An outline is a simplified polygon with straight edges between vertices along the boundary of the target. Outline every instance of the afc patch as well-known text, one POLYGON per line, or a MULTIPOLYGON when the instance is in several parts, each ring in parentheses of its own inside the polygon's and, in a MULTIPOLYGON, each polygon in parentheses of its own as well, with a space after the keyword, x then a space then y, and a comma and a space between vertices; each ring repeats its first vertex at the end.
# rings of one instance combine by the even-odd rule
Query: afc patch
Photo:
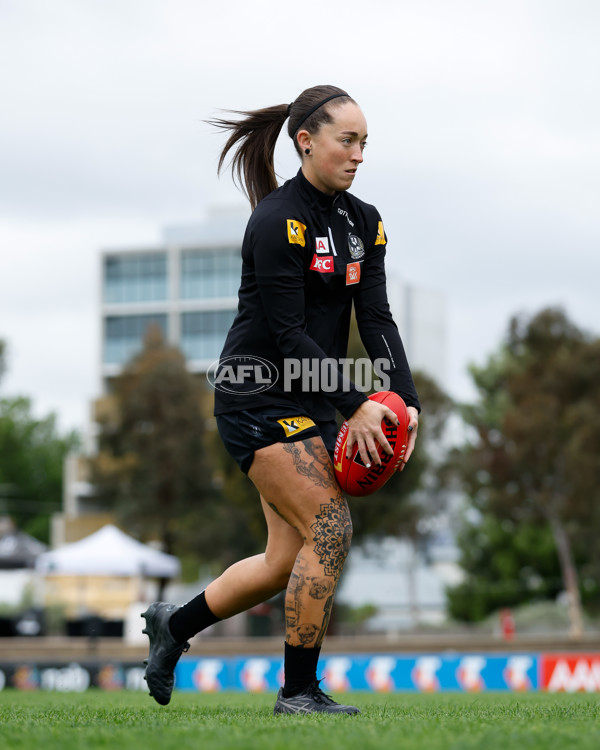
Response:
POLYGON ((355 284, 360 282, 361 270, 361 266, 360 262, 355 262, 353 263, 347 264, 346 271, 346 285, 355 284))
POLYGON ((378 221, 378 231, 376 239, 374 245, 378 245, 382 244, 385 245, 387 241, 385 235, 382 221, 378 221))
POLYGON ((313 257, 310 267, 310 270, 314 270, 320 273, 332 273, 334 270, 334 260, 333 256, 329 256, 319 257, 316 253, 313 257))
POLYGON ((305 246, 305 236, 306 226, 300 222, 295 220, 287 219, 287 228, 288 240, 290 244, 297 244, 303 247, 305 246))
POLYGON ((277 420, 283 429, 286 437, 289 437, 311 427, 316 426, 313 420, 304 416, 299 416, 297 417, 286 418, 277 420))

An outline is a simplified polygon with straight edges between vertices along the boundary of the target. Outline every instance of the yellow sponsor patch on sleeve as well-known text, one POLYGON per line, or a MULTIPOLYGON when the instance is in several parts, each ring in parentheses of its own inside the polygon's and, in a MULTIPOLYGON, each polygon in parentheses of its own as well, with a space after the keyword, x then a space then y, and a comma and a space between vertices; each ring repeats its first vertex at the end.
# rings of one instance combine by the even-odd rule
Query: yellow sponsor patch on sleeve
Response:
POLYGON ((382 221, 378 221, 378 231, 377 236, 375 241, 375 245, 379 245, 381 244, 385 245, 387 241, 385 235, 382 221))
POLYGON ((305 245, 305 236, 306 226, 299 221, 288 219, 287 222, 287 227, 288 239, 290 244, 298 244, 304 247, 305 245))
POLYGON ((285 437, 289 437, 306 429, 315 426, 314 420, 304 416, 298 416, 297 417, 293 417, 276 420, 282 427, 285 433, 285 437))

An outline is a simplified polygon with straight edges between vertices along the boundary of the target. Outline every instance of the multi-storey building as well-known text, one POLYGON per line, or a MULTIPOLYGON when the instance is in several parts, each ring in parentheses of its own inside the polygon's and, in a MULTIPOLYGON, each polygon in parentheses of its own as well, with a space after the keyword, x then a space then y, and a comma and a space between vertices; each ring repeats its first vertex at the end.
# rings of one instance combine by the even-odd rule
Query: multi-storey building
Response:
POLYGON ((218 356, 236 311, 241 262, 240 249, 246 215, 214 213, 204 225, 169 229, 165 231, 164 245, 158 248, 111 250, 101 253, 101 371, 104 391, 108 382, 140 348, 147 327, 153 323, 161 328, 167 340, 182 350, 192 371, 203 372, 218 356))

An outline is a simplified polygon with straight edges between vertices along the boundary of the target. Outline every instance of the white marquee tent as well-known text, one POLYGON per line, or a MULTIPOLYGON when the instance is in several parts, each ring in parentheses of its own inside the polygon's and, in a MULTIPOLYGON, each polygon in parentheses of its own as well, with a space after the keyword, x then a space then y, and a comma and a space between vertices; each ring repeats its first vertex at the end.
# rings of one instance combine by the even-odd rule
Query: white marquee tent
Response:
POLYGON ((98 531, 83 539, 60 548, 40 554, 36 561, 36 569, 44 574, 125 576, 141 576, 147 578, 173 578, 180 574, 180 564, 178 559, 174 556, 163 553, 134 539, 112 525, 106 525, 98 531))

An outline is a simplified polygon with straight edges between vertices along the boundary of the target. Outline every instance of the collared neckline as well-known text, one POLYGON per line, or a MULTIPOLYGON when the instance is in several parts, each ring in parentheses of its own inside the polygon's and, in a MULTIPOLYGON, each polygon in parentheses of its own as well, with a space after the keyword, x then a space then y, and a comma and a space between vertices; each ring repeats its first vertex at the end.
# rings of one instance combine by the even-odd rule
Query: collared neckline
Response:
POLYGON ((301 190, 311 203, 325 209, 331 209, 341 194, 341 192, 337 192, 333 195, 329 195, 321 191, 312 184, 305 176, 300 167, 295 179, 296 179, 301 190))

